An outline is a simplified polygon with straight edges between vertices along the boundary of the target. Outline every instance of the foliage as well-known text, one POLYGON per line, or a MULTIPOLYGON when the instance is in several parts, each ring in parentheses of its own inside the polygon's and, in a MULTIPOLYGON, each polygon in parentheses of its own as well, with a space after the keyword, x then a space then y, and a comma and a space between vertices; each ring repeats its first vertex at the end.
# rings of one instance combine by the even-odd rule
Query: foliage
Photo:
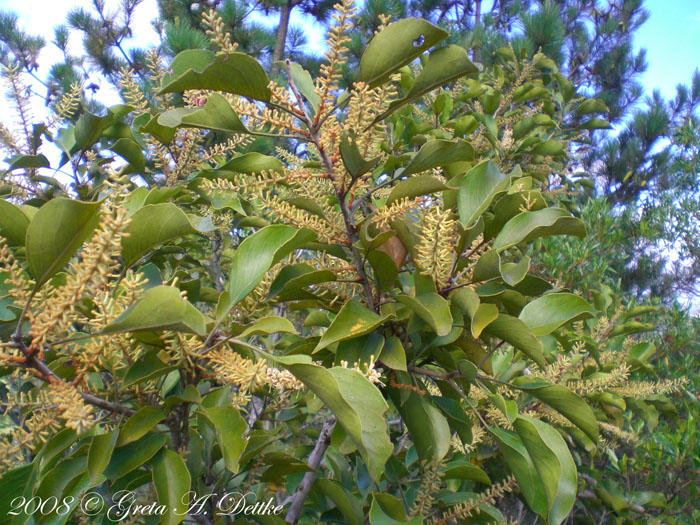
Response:
MULTIPOLYGON (((287 522, 451 523, 533 518, 560 524, 572 513, 587 515, 590 492, 604 502, 610 481, 594 465, 650 425, 634 416, 666 409, 685 379, 646 381, 630 374, 646 372, 655 347, 637 336, 647 329, 605 288, 590 301, 549 280, 547 268, 532 268, 538 239, 562 235, 586 236, 585 226, 557 201, 576 186, 568 154, 587 129, 597 126, 605 104, 581 97, 551 59, 507 46, 495 52, 493 67, 478 69, 458 45, 438 46, 449 34, 424 20, 411 18, 384 25, 360 57, 359 80, 348 91, 340 87, 355 7, 349 1, 337 6, 325 60, 315 81, 300 65, 286 61, 287 87, 269 80, 261 64, 232 47, 223 31, 210 34, 216 52, 184 50, 165 68, 155 56, 149 61, 145 93, 126 70, 120 76, 126 103, 99 115, 83 110, 75 124, 66 119, 57 133, 38 133, 32 153, 20 152, 2 178, 7 187, 0 217, 2 280, 2 355, 8 408, 2 449, 4 497, 75 496, 91 490, 109 496, 122 489, 139 489, 139 497, 168 506, 163 523, 180 523, 188 492, 219 495, 204 503, 209 513, 189 516, 204 523, 233 521, 213 512, 220 496, 233 490, 284 504, 287 522), (61 148, 70 186, 36 175, 46 167, 38 152, 43 137, 61 148), (276 157, 242 150, 253 136, 278 139, 276 157)), ((655 516, 662 494, 634 494, 625 511, 643 519, 655 516)), ((210 27, 222 27, 212 14, 210 27)))

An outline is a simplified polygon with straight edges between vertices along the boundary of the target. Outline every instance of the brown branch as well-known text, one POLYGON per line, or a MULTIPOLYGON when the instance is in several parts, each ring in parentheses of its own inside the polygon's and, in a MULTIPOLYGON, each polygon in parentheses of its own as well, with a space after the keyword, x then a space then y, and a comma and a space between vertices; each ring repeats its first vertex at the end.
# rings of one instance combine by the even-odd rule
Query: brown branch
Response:
POLYGON ((324 423, 318 438, 316 444, 309 457, 308 466, 314 470, 306 472, 302 480, 294 494, 291 498, 291 505, 285 518, 285 522, 296 524, 299 520, 304 503, 315 481, 319 475, 318 469, 325 453, 330 444, 331 435, 336 423, 336 418, 332 415, 324 423))

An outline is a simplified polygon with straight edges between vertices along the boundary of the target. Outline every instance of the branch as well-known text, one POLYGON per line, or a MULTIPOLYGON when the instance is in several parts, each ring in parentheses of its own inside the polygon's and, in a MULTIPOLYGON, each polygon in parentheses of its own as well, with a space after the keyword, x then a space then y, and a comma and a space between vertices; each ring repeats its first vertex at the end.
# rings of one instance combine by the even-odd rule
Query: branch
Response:
POLYGON ((314 470, 306 472, 300 484, 291 499, 291 505, 285 519, 286 522, 296 524, 299 520, 304 503, 315 481, 320 474, 317 470, 330 443, 331 434, 336 424, 336 418, 331 415, 324 423, 315 446, 309 457, 308 466, 314 470))

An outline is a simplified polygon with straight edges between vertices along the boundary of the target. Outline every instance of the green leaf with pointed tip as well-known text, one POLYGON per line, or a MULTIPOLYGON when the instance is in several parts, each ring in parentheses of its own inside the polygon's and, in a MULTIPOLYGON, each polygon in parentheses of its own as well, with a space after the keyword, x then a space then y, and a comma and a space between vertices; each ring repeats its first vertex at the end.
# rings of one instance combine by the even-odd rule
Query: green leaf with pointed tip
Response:
POLYGON ((290 333, 294 334, 298 333, 293 324, 288 319, 277 316, 268 316, 257 321, 243 331, 239 336, 240 337, 264 334, 285 333, 290 333))
POLYGON ((576 112, 576 116, 580 116, 595 113, 608 113, 609 111, 607 105, 600 99, 590 98, 582 101, 578 106, 576 112))
POLYGON ((145 171, 146 163, 146 158, 140 145, 132 139, 123 137, 115 141, 109 148, 129 163, 129 173, 142 173, 145 171))
POLYGON ((210 51, 198 49, 183 51, 174 58, 171 64, 172 75, 166 76, 163 80, 159 94, 196 89, 226 92, 266 102, 270 100, 269 80, 262 66, 253 58, 246 54, 237 52, 225 54, 221 53, 216 55, 210 51))
POLYGON ((577 127, 580 129, 592 130, 601 129, 611 129, 612 125, 606 120, 594 117, 590 119, 577 127))
POLYGON ((99 480, 109 463, 119 435, 119 429, 110 432, 98 435, 93 437, 88 451, 87 469, 91 481, 95 481, 99 480))
POLYGON ((516 348, 524 353, 544 369, 547 366, 543 356, 543 346, 541 342, 524 322, 517 318, 506 314, 500 313, 498 318, 485 327, 483 332, 487 334, 504 340, 516 348))
POLYGON ((465 460, 452 461, 446 465, 444 475, 446 479, 466 479, 475 481, 488 486, 492 484, 488 475, 480 468, 465 460))
POLYGON ((126 230, 128 236, 122 237, 122 244, 125 266, 129 267, 135 263, 154 248, 169 241, 191 234, 198 233, 186 213, 173 203, 148 204, 132 215, 132 220, 126 230))
POLYGON ((561 292, 562 293, 551 293, 538 298, 527 304, 518 317, 528 326, 535 335, 540 336, 548 334, 567 323, 594 317, 595 311, 591 305, 582 298, 574 294, 561 292))
POLYGON ((577 489, 577 470, 573 459, 564 439, 556 430, 546 423, 527 416, 518 416, 513 425, 529 454, 540 478, 547 498, 548 513, 547 518, 549 524, 558 525, 566 519, 570 512, 576 499, 577 489))
POLYGON ((156 424, 165 419, 167 415, 165 411, 155 407, 146 406, 140 409, 128 419, 121 428, 118 442, 118 446, 122 446, 137 440, 147 434, 156 424))
MULTIPOLYGON (((307 99, 311 107, 312 114, 315 114, 320 102, 320 97, 316 92, 314 82, 309 72, 296 62, 290 62, 289 67, 291 74, 293 80, 300 93, 307 99)), ((286 69, 286 63, 282 61, 278 61, 277 63, 282 69, 286 69)))
POLYGON ((42 206, 32 219, 27 229, 26 238, 26 246, 29 272, 35 280, 37 289, 50 278, 62 269, 84 242, 91 236, 99 221, 99 202, 82 202, 61 197, 52 200, 42 206))
MULTIPOLYGON (((448 421, 442 413, 429 399, 414 392, 410 392, 402 403, 402 392, 393 388, 389 390, 389 394, 394 404, 401 415, 410 435, 419 457, 423 460, 433 460, 438 461, 446 455, 450 447, 451 433, 448 421)), ((410 381, 406 379, 408 374, 397 374, 399 382, 406 383, 410 381)))
POLYGON ((413 60, 428 49, 449 36, 447 32, 423 19, 415 18, 407 18, 390 24, 377 34, 371 41, 365 50, 361 58, 359 72, 359 80, 368 84, 372 87, 380 84, 396 71, 413 60))
POLYGON ((6 172, 9 172, 17 169, 38 168, 50 168, 50 163, 46 157, 42 154, 36 155, 25 155, 21 154, 19 155, 15 155, 6 161, 8 165, 6 172))
POLYGON ((216 167, 212 172, 217 178, 231 178, 233 175, 241 173, 246 174, 261 173, 263 170, 268 171, 282 172, 283 168, 282 162, 276 158, 256 152, 251 152, 241 155, 235 156, 223 164, 216 167))
POLYGON ((436 178, 430 175, 420 175, 403 179, 394 186, 386 202, 387 206, 403 198, 413 198, 418 196, 430 194, 447 189, 446 185, 436 178))
POLYGON ((510 183, 509 177, 500 172, 496 164, 489 160, 480 163, 473 167, 461 181, 457 199, 457 203, 460 220, 465 227, 470 227, 479 216, 489 207, 495 196, 507 190, 510 183))
POLYGON ((176 108, 165 112, 160 115, 157 122, 160 126, 172 128, 182 127, 204 129, 234 133, 248 133, 247 129, 226 99, 221 94, 211 93, 204 107, 194 108, 176 108))
POLYGON ((493 249, 501 251, 514 245, 540 237, 556 235, 575 235, 581 237, 585 236, 586 232, 584 224, 568 212, 560 208, 547 208, 539 210, 522 212, 508 221, 494 240, 493 249))
POLYGON ((387 317, 383 317, 363 306, 358 302, 354 300, 350 300, 345 303, 319 341, 313 352, 321 350, 334 343, 364 335, 372 331, 383 324, 387 319, 387 317))
POLYGON ((485 303, 480 303, 471 320, 471 333, 474 338, 478 338, 486 327, 498 318, 499 313, 498 308, 495 304, 485 303))
POLYGON ((222 320, 235 305, 252 291, 263 278, 271 267, 300 246, 315 239, 316 235, 313 231, 306 228, 298 229, 285 225, 271 225, 263 228, 241 242, 232 259, 232 266, 229 285, 228 296, 225 303, 217 311, 217 320, 222 320))
POLYGON ((145 124, 141 124, 137 128, 138 133, 148 133, 162 143, 166 145, 170 143, 174 137, 176 130, 174 127, 165 126, 158 123, 158 120, 161 114, 157 114, 149 119, 145 124))
POLYGON ((0 237, 4 237, 10 246, 24 246, 26 239, 26 234, 30 221, 26 214, 18 207, 6 200, 0 199, 0 237))
POLYGON ((514 380, 513 384, 519 389, 542 401, 559 412, 582 430, 594 442, 598 442, 599 430, 595 414, 589 404, 582 398, 564 386, 552 384, 534 377, 522 376, 514 380))
POLYGON ((213 425, 216 432, 217 440, 223 456, 226 467, 229 471, 235 474, 239 469, 239 459, 245 448, 247 440, 243 436, 247 428, 247 424, 236 409, 230 406, 214 406, 216 407, 201 408, 202 413, 213 425))
POLYGON ((408 525, 421 525, 423 522, 423 516, 416 516, 409 521, 403 505, 400 500, 391 494, 375 492, 371 494, 372 500, 368 517, 370 525, 397 525, 401 524, 408 525))
POLYGON ((370 171, 376 166, 381 157, 377 157, 367 160, 363 158, 355 141, 350 137, 345 135, 341 138, 340 149, 341 159, 347 171, 350 175, 352 179, 359 177, 370 171))
POLYGON ((176 369, 177 365, 168 365, 159 359, 157 351, 150 351, 140 356, 128 369, 124 377, 122 387, 126 388, 143 381, 152 380, 166 374, 171 371, 176 369))
POLYGON ((426 171, 441 166, 445 166, 460 161, 470 161, 474 159, 474 150, 471 144, 463 140, 458 139, 453 141, 440 139, 436 139, 425 143, 402 172, 402 176, 426 171))
POLYGON ((521 282, 526 276, 530 268, 530 257, 525 256, 517 263, 504 263, 500 260, 499 267, 500 275, 507 284, 511 286, 514 286, 521 282))
POLYGON ((383 364, 394 370, 407 371, 406 357, 405 350, 399 338, 395 336, 387 338, 378 359, 382 361, 383 364))
POLYGON ((469 59, 464 48, 457 45, 447 45, 431 52, 425 66, 415 80, 408 94, 403 98, 392 102, 387 110, 375 118, 374 123, 383 120, 398 108, 419 98, 431 91, 464 76, 476 73, 478 69, 469 59))
POLYGON ((397 300, 409 308, 432 328, 438 336, 445 336, 451 331, 453 321, 451 312, 447 301, 443 297, 436 293, 425 293, 417 295, 415 298, 407 295, 401 295, 397 296, 397 300))
POLYGON ((346 489, 342 484, 337 481, 325 478, 318 478, 314 484, 314 490, 328 497, 347 521, 348 525, 362 525, 363 519, 362 505, 359 500, 346 489))
POLYGON ((525 446, 519 436, 514 432, 494 427, 487 427, 488 431, 493 435, 510 469, 518 482, 519 487, 524 498, 529 507, 536 513, 545 518, 548 512, 547 499, 543 485, 531 458, 525 446))
POLYGON ((104 329, 101 334, 109 334, 123 332, 136 332, 165 330, 194 333, 200 335, 206 335, 206 326, 204 316, 193 305, 181 298, 179 289, 172 286, 160 285, 147 290, 142 298, 130 307, 104 329))
POLYGON ((166 508, 165 514, 161 515, 159 523, 163 525, 177 525, 186 518, 188 506, 188 495, 190 491, 191 477, 183 458, 177 453, 171 450, 165 449, 152 461, 152 473, 153 485, 156 491, 158 503, 166 508))
POLYGON ((124 446, 115 448, 105 474, 108 479, 117 479, 125 475, 144 464, 154 456, 164 445, 166 440, 163 434, 152 433, 139 440, 124 446))
POLYGON ((337 367, 329 369, 313 364, 310 357, 305 355, 283 356, 275 356, 264 354, 267 358, 284 366, 301 381, 328 406, 358 448, 370 475, 377 483, 384 471, 384 465, 391 455, 393 447, 389 438, 389 432, 385 415, 389 408, 381 392, 363 375, 352 369, 337 367))

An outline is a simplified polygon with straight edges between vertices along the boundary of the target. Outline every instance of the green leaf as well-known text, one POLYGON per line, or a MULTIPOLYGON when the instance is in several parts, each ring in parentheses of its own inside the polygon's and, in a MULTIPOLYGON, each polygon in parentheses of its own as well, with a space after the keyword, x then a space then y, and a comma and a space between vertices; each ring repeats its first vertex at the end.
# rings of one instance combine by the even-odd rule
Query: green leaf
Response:
POLYGON ((402 176, 423 172, 441 166, 445 166, 460 161, 470 161, 474 159, 475 152, 471 144, 463 140, 458 139, 453 141, 448 140, 436 139, 425 143, 402 172, 402 176))
POLYGON ((386 202, 387 206, 403 198, 413 198, 418 196, 430 194, 447 189, 446 185, 436 178, 430 175, 419 175, 403 179, 394 186, 386 202))
POLYGON ((595 311, 591 305, 582 298, 573 293, 551 293, 538 298, 527 304, 518 317, 532 330, 535 335, 540 336, 548 334, 567 323, 594 317, 595 311))
POLYGON ((406 357, 405 350, 399 338, 395 336, 387 338, 378 359, 381 359, 382 363, 392 369, 395 370, 407 371, 406 357))
POLYGON ((358 499, 354 496, 341 484, 337 481, 325 478, 318 478, 314 484, 314 490, 326 496, 334 503, 349 525, 361 525, 363 522, 363 516, 362 505, 358 499))
POLYGON ((491 481, 488 475, 483 470, 469 462, 464 460, 460 461, 453 461, 448 464, 444 474, 445 478, 450 479, 465 479, 472 480, 485 485, 491 485, 491 481))
POLYGON ((478 338, 486 327, 498 318, 499 314, 498 308, 496 305, 488 303, 481 303, 475 311, 471 321, 471 333, 474 338, 478 338))
POLYGON ((558 432, 549 425, 536 419, 525 416, 518 416, 513 424, 517 433, 522 440, 530 456, 540 478, 547 498, 548 513, 547 518, 549 524, 558 525, 565 520, 571 510, 576 499, 577 489, 577 473, 575 464, 570 452, 564 440, 558 432))
POLYGON ((404 507, 401 501, 391 494, 375 492, 371 494, 372 500, 368 517, 370 525, 396 525, 400 524, 419 525, 423 523, 423 516, 417 516, 408 521, 404 507))
POLYGON ((13 156, 6 161, 8 165, 6 172, 10 172, 17 169, 38 168, 50 168, 50 163, 46 157, 42 154, 34 155, 28 155, 20 154, 13 156))
POLYGON ((387 110, 375 118, 375 123, 384 119, 398 108, 419 98, 429 92, 463 76, 475 73, 479 70, 468 58, 466 51, 463 47, 456 45, 448 45, 439 48, 430 53, 426 64, 414 82, 409 92, 404 98, 392 102, 387 110))
POLYGON ((603 100, 593 98, 589 98, 582 101, 578 106, 576 112, 576 116, 580 116, 585 115, 596 113, 608 113, 609 109, 603 100))
POLYGON ((29 272, 35 280, 37 289, 50 278, 62 269, 80 247, 92 234, 99 222, 99 202, 82 202, 61 197, 52 200, 41 207, 30 222, 26 235, 26 246, 29 272))
POLYGON ((218 443, 222 453, 226 467, 229 471, 235 474, 239 469, 239 459, 245 448, 247 440, 243 436, 247 428, 247 424, 236 409, 230 406, 215 406, 200 410, 204 415, 213 425, 215 429, 218 443))
POLYGON ((197 232, 186 213, 173 203, 148 204, 132 215, 132 220, 126 230, 127 235, 122 240, 122 244, 125 266, 130 267, 142 257, 157 246, 186 235, 197 232))
POLYGON ((426 50, 449 36, 447 32, 423 19, 415 18, 407 18, 390 24, 386 27, 373 38, 365 50, 361 58, 359 72, 359 80, 368 84, 372 87, 379 85, 393 73, 416 58, 426 50))
MULTIPOLYGON (((157 114, 149 119, 145 124, 140 125, 136 128, 139 133, 147 133, 151 135, 161 143, 167 145, 171 142, 177 130, 174 127, 164 126, 158 123, 158 120, 161 114, 157 114)), ((136 125, 136 118, 134 123, 136 125)))
POLYGON ((151 351, 140 356, 128 369, 124 377, 122 386, 126 388, 143 381, 155 379, 177 368, 177 365, 168 365, 162 362, 158 356, 158 351, 151 351))
POLYGON ((407 295, 398 295, 396 299, 410 309, 431 327, 438 336, 445 336, 451 332, 453 321, 448 302, 443 297, 436 293, 430 292, 417 295, 415 298, 407 295))
POLYGON ((129 173, 142 173, 145 171, 146 163, 146 158, 140 145, 135 141, 129 138, 124 137, 117 140, 108 148, 116 153, 129 163, 130 168, 129 173))
POLYGON ((328 406, 357 447, 372 479, 378 482, 384 471, 384 465, 394 451, 389 436, 386 416, 388 406, 381 392, 366 378, 355 370, 339 367, 329 369, 313 364, 310 357, 305 355, 285 356, 273 356, 265 353, 267 358, 283 365, 328 406))
MULTIPOLYGON (((448 421, 439 409, 432 404, 430 400, 411 391, 406 396, 405 401, 401 402, 402 396, 401 391, 391 388, 389 394, 394 404, 400 413, 410 435, 419 457, 423 460, 433 460, 438 461, 444 457, 449 450, 451 441, 451 433, 448 421)), ((400 382, 409 383, 405 378, 409 378, 408 374, 397 374, 400 382)))
POLYGON ((514 432, 494 427, 487 427, 488 431, 493 435, 510 469, 518 482, 522 494, 529 507, 536 513, 546 518, 548 510, 547 503, 547 498, 544 487, 528 451, 519 436, 514 432))
POLYGON ((93 437, 88 451, 87 464, 87 469, 90 480, 95 482, 99 480, 109 463, 119 435, 119 429, 110 432, 98 435, 93 437))
POLYGON ((599 431, 596 417, 590 405, 582 398, 564 386, 552 384, 534 377, 523 376, 514 380, 513 384, 519 389, 542 401, 559 412, 577 426, 594 442, 598 442, 599 431))
POLYGON ((147 290, 142 298, 130 307, 104 329, 102 334, 164 330, 192 333, 206 335, 206 325, 204 316, 191 304, 180 296, 179 289, 172 286, 160 285, 147 290))
POLYGON ((248 174, 261 173, 263 170, 268 171, 281 172, 283 168, 282 162, 276 158, 256 152, 250 152, 242 155, 235 156, 223 164, 216 167, 211 173, 220 178, 230 179, 239 173, 248 174))
POLYGON ((342 161, 347 171, 350 175, 352 179, 359 177, 370 171, 376 166, 381 157, 377 157, 367 160, 363 158, 354 139, 346 135, 342 136, 340 146, 340 152, 342 161))
POLYGON ((298 229, 285 225, 271 225, 263 228, 243 241, 234 254, 232 261, 232 267, 227 300, 217 314, 217 319, 222 320, 238 302, 248 295, 263 278, 271 267, 300 246, 315 239, 315 232, 306 228, 298 229))
POLYGON ((154 407, 147 406, 140 409, 126 421, 122 427, 119 435, 118 446, 123 446, 139 439, 148 433, 156 424, 165 419, 167 415, 164 410, 154 407))
POLYGON ((165 449, 152 461, 152 469, 153 484, 157 494, 157 502, 168 510, 160 518, 160 524, 165 525, 177 525, 185 519, 188 507, 188 499, 187 495, 190 490, 191 477, 183 459, 178 453, 165 449))
POLYGON ((158 118, 158 125, 173 128, 182 127, 204 129, 234 133, 248 133, 247 129, 226 99, 221 94, 211 93, 204 107, 194 108, 176 108, 162 113, 158 118))
POLYGON ((480 163, 471 169, 461 181, 457 197, 457 203, 460 220, 465 227, 470 227, 474 222, 489 206, 496 195, 507 190, 510 182, 509 177, 501 173, 496 164, 489 160, 480 163))
POLYGON ((124 446, 115 448, 108 466, 104 473, 108 479, 117 479, 125 475, 144 464, 149 460, 162 448, 166 441, 164 435, 152 433, 141 439, 124 446))
POLYGON ((17 206, 5 200, 0 199, 0 236, 7 240, 8 246, 24 246, 26 238, 26 234, 30 221, 23 211, 17 206))
POLYGON ((484 328, 483 332, 487 334, 504 340, 523 352, 542 368, 546 368, 546 363, 543 356, 543 347, 541 342, 524 322, 517 318, 506 314, 500 313, 498 317, 484 328))
MULTIPOLYGON (((309 72, 300 65, 290 61, 289 68, 293 81, 301 94, 306 98, 310 105, 313 113, 314 115, 320 103, 320 97, 316 92, 314 82, 309 72)), ((286 63, 281 61, 277 62, 277 63, 281 68, 286 69, 286 63)))
POLYGON ((287 333, 297 334, 297 331, 292 323, 288 319, 277 316, 268 316, 257 321, 243 331, 238 337, 241 337, 264 334, 287 333))
POLYGON ((266 102, 270 100, 269 80, 263 68, 255 59, 244 53, 222 53, 215 55, 210 51, 198 49, 181 51, 174 59, 171 64, 172 75, 164 77, 159 94, 169 93, 194 89, 226 92, 266 102))
POLYGON ((555 235, 575 235, 581 237, 585 236, 586 232, 584 224, 565 210, 558 208, 547 208, 539 210, 522 212, 508 221, 494 240, 493 248, 500 251, 520 243, 540 237, 555 235))
POLYGON ((525 279, 530 268, 531 258, 525 255, 518 263, 504 263, 499 260, 499 268, 500 274, 504 282, 511 286, 515 286, 525 279))
POLYGON ((383 317, 368 309, 355 300, 350 300, 345 303, 319 341, 314 350, 316 352, 325 348, 334 343, 345 340, 361 336, 371 332, 386 321, 388 317, 383 317))

